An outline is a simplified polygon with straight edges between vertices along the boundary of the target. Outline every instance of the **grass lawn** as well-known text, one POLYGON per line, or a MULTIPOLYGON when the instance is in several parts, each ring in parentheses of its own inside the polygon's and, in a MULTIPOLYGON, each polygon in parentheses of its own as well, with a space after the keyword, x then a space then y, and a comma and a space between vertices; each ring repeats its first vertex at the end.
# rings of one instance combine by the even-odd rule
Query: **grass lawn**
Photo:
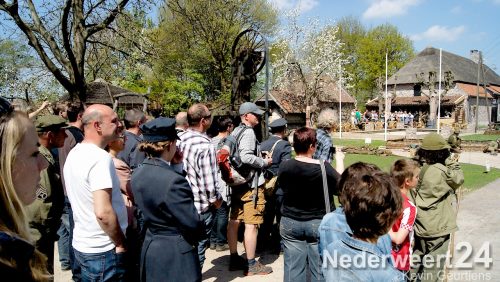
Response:
MULTIPOLYGON (((335 138, 334 141, 334 146, 343 146, 360 147, 365 146, 365 140, 363 139, 341 139, 335 138)), ((370 145, 368 146, 377 148, 377 147, 386 145, 386 142, 382 140, 372 140, 370 145)))
POLYGON ((489 135, 479 134, 475 134, 473 135, 461 136, 462 140, 469 141, 496 141, 499 137, 500 139, 500 135, 489 135))
MULTIPOLYGON (((482 166, 462 163, 461 165, 464 172, 464 177, 465 179, 463 187, 467 193, 482 187, 491 182, 499 178, 500 178, 500 169, 492 168, 489 173, 484 173, 486 167, 482 166)), ((347 154, 345 160, 345 168, 352 164, 359 161, 375 164, 383 170, 385 171, 389 171, 391 165, 398 159, 403 157, 397 156, 383 156, 369 155, 347 154)))

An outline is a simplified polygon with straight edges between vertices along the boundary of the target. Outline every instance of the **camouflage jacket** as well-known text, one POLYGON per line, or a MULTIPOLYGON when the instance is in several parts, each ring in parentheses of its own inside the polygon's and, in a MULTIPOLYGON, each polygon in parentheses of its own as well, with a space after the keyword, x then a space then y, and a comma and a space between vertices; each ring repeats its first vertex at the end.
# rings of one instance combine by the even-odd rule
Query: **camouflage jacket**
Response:
POLYGON ((43 237, 57 239, 56 234, 60 225, 60 221, 64 205, 64 194, 59 170, 57 169, 54 158, 49 150, 43 146, 39 146, 40 153, 45 157, 49 164, 48 168, 40 172, 41 179, 37 188, 35 201, 26 207, 26 212, 30 227, 30 231, 33 239, 37 242, 43 237))

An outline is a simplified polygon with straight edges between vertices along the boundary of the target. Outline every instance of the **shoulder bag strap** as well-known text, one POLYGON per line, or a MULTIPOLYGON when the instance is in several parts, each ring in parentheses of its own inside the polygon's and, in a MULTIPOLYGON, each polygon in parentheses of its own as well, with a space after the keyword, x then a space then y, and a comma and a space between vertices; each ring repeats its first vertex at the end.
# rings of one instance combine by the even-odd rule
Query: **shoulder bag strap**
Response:
POLYGON ((330 213, 330 208, 331 208, 330 204, 328 188, 326 175, 326 171, 325 167, 324 162, 320 160, 320 164, 322 176, 323 188, 326 212, 327 214, 330 213))
POLYGON ((281 141, 283 140, 281 139, 280 139, 276 141, 273 145, 269 153, 271 158, 272 158, 273 152, 277 144, 281 141))

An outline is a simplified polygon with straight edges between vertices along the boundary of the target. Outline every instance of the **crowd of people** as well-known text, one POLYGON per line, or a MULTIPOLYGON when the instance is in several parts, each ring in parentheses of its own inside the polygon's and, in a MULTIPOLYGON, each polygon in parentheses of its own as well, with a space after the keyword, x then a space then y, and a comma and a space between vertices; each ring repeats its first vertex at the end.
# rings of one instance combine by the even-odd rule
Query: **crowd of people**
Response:
MULTIPOLYGON (((426 123, 428 114, 425 112, 417 111, 413 111, 400 110, 391 112, 387 120, 400 123, 406 126, 412 127, 416 127, 418 123, 424 124, 426 123)), ((350 122, 355 126, 359 126, 366 123, 371 122, 385 122, 385 112, 379 113, 374 110, 366 110, 363 114, 357 109, 352 109, 350 115, 350 122)), ((449 115, 449 113, 446 114, 449 115)))
POLYGON ((292 144, 288 141, 287 119, 274 117, 269 124, 271 136, 260 144, 253 129, 261 123, 264 112, 251 102, 243 103, 239 109, 240 124, 230 117, 213 118, 206 104, 194 104, 174 118, 161 117, 149 120, 141 110, 132 109, 125 112, 123 120, 108 106, 96 104, 83 108, 69 104, 57 114, 39 115, 33 122, 26 112, 16 110, 6 99, 0 99, 0 274, 26 281, 51 281, 54 271, 54 244, 57 240, 61 269, 71 271, 73 281, 201 281, 206 249, 229 253, 229 271, 242 271, 246 276, 270 274, 274 269, 257 260, 259 251, 284 253, 284 281, 438 281, 444 263, 429 265, 421 263, 410 266, 410 256, 425 257, 434 256, 435 260, 445 259, 451 234, 456 230, 455 191, 463 182, 463 173, 455 158, 451 157, 449 144, 439 134, 429 133, 422 141, 416 160, 402 159, 395 162, 388 174, 373 164, 358 162, 344 169, 344 152, 335 149, 331 135, 336 122, 335 112, 327 108, 320 113, 316 129, 305 127, 294 130, 292 144), (235 140, 235 168, 244 176, 245 182, 231 183, 222 172, 220 152, 228 140, 235 140), (339 265, 338 261, 364 256, 370 264, 339 265), (214 121, 218 132, 211 137, 206 133, 214 121), (239 255, 237 245, 239 240, 243 242, 245 255, 239 255))

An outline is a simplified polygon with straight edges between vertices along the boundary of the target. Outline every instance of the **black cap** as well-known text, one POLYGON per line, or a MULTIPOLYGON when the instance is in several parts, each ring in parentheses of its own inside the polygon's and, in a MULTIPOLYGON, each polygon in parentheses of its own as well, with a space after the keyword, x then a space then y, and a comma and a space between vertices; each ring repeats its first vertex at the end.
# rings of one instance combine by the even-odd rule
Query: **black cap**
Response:
POLYGON ((162 117, 160 117, 141 125, 140 128, 142 132, 144 141, 151 142, 159 142, 177 139, 179 138, 175 129, 175 119, 162 117))
POLYGON ((274 128, 283 127, 287 125, 287 123, 286 119, 283 118, 279 118, 273 121, 269 124, 269 127, 274 128))

